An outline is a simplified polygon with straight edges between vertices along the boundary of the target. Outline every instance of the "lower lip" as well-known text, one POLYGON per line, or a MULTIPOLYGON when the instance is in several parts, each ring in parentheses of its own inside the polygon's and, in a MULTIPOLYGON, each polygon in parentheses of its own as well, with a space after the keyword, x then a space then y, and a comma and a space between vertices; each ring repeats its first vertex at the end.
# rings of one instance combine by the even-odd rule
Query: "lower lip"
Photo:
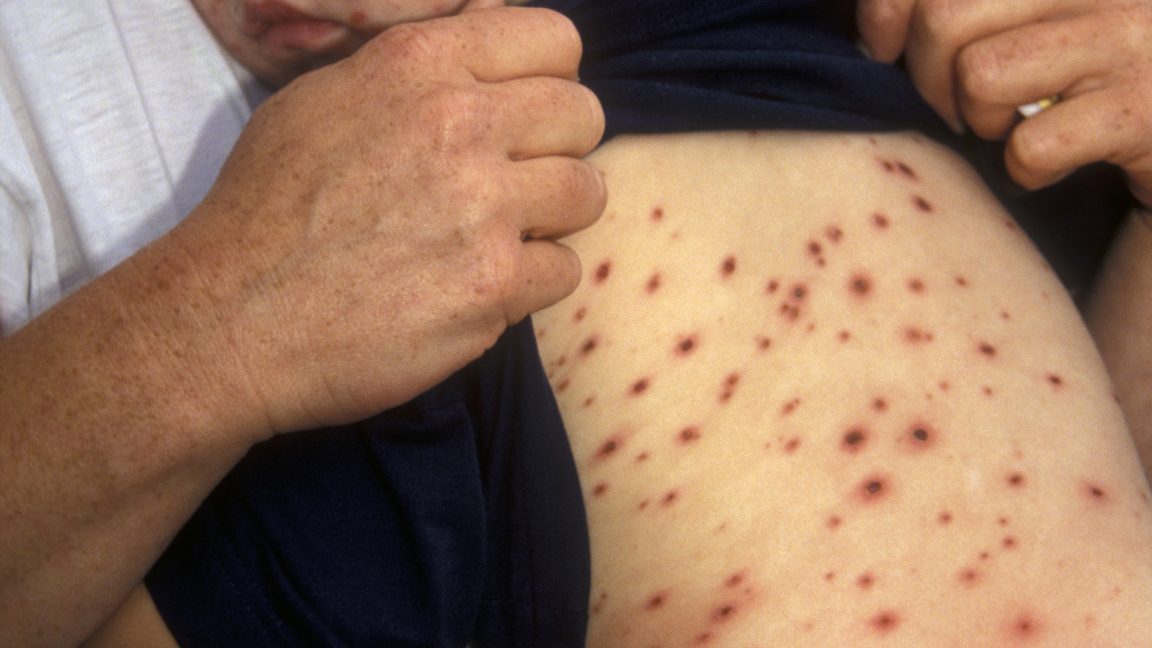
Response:
POLYGON ((322 53, 329 50, 337 44, 343 35, 343 26, 338 22, 308 19, 286 20, 269 23, 260 36, 260 40, 263 46, 274 51, 291 50, 301 50, 314 53, 322 53))

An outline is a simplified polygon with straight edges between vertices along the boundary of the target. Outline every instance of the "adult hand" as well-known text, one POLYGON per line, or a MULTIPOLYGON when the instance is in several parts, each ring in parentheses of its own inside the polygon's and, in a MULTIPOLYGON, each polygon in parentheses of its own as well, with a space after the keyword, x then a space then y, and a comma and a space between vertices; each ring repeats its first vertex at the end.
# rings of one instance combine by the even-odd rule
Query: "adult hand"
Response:
POLYGON ((349 59, 299 78, 258 109, 205 202, 173 234, 181 253, 168 256, 177 275, 191 277, 215 333, 221 371, 238 372, 251 389, 236 396, 234 405, 263 415, 271 431, 285 431, 355 420, 410 399, 476 357, 493 343, 506 326, 574 291, 581 273, 577 256, 555 239, 592 224, 602 212, 606 198, 601 174, 581 159, 603 136, 603 115, 594 95, 574 81, 582 48, 574 27, 558 14, 541 9, 499 8, 395 27, 372 40, 349 59))
POLYGON ((1106 161, 1123 167, 1137 200, 1152 206, 1152 2, 1128 0, 860 0, 857 7, 859 28, 866 46, 877 60, 893 62, 903 53, 909 73, 928 102, 957 129, 963 122, 985 139, 1007 137, 1006 164, 1013 178, 1028 189, 1049 185, 1086 163, 1106 161), (1022 123, 1016 107, 1059 94, 1060 102, 1022 123))

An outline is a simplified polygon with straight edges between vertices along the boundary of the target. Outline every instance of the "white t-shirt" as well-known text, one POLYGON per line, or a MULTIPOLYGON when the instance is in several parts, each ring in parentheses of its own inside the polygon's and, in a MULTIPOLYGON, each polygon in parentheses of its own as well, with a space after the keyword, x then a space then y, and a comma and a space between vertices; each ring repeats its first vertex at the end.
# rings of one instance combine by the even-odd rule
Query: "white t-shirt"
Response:
POLYGON ((9 334, 96 275, 101 274, 177 224, 204 196, 256 103, 266 92, 220 49, 188 0, 0 0, 0 332, 9 334))

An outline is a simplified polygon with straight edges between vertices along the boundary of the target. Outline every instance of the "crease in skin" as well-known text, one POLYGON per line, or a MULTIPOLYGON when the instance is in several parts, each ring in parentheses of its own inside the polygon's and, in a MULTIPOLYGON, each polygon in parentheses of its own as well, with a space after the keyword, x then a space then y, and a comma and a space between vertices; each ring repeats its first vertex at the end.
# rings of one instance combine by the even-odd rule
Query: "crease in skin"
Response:
POLYGON ((728 133, 703 135, 619 138, 592 157, 609 179, 611 202, 600 224, 567 240, 589 264, 584 283, 570 299, 536 317, 540 347, 563 413, 587 497, 593 553, 590 646, 903 645, 1129 645, 1152 632, 1152 505, 1099 359, 1074 309, 1048 267, 965 166, 935 145, 911 135, 820 135, 804 133, 728 133))

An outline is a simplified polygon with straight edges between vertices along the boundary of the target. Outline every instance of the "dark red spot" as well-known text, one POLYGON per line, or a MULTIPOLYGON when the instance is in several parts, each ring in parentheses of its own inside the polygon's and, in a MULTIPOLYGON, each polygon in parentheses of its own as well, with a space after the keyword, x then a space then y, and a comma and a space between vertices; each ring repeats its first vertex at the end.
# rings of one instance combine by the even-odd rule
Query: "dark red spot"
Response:
POLYGON ((642 452, 635 457, 635 461, 638 463, 642 463, 647 461, 650 457, 649 453, 645 452, 642 452))
POLYGON ((650 502, 649 500, 645 499, 638 504, 637 509, 641 511, 645 510, 648 506, 649 506, 650 502))
POLYGON ((582 356, 587 356, 598 348, 598 338, 595 336, 589 336, 580 347, 580 352, 582 356))
POLYGON ((982 387, 982 393, 987 397, 992 397, 994 394, 994 390, 989 386, 986 385, 982 387))
POLYGON ((556 386, 555 390, 557 393, 561 393, 567 390, 570 386, 570 379, 565 378, 556 386))
POLYGON ((696 645, 706 645, 711 641, 713 637, 712 633, 708 632, 705 632, 700 634, 695 637, 694 641, 696 645))
POLYGON ((1047 374, 1047 380, 1054 388, 1058 389, 1064 386, 1064 382, 1063 378, 1059 375, 1053 373, 1047 374))
POLYGON ((784 450, 786 454, 794 454, 798 450, 802 443, 802 441, 798 438, 793 438, 784 443, 784 450))
POLYGON ((917 278, 914 278, 908 281, 908 289, 912 292, 916 294, 922 294, 925 289, 925 285, 923 281, 917 278))
POLYGON ((860 483, 857 489, 858 497, 866 503, 873 503, 881 500, 890 492, 890 486, 887 477, 882 475, 876 475, 867 478, 860 483))
POLYGON ((896 166, 900 173, 906 177, 912 180, 916 180, 918 179, 917 175, 914 170, 902 161, 897 161, 896 166))
POLYGON ((852 336, 850 331, 845 330, 841 330, 837 335, 837 339, 842 343, 846 343, 850 340, 852 336))
POLYGON ((695 335, 688 335, 686 336, 682 336, 677 342, 675 350, 676 355, 683 357, 689 355, 696 350, 698 343, 698 337, 695 335))
POLYGON ((991 344, 986 342, 982 342, 978 347, 979 352, 985 356, 991 358, 997 357, 998 352, 997 348, 991 344))
POLYGON ((856 579, 856 583, 859 588, 863 590, 869 590, 874 586, 876 578, 871 572, 867 572, 862 574, 856 579))
POLYGON ((736 271, 737 265, 736 257, 730 256, 725 258, 721 265, 720 270, 721 274, 725 277, 730 277, 736 271))
POLYGON ((631 385, 630 390, 631 395, 636 396, 644 394, 650 388, 650 380, 647 378, 640 378, 631 385))
POLYGON ((801 311, 799 307, 793 304, 785 303, 780 305, 779 313, 786 319, 794 322, 800 317, 801 311))
POLYGON ((622 447, 623 442, 617 438, 611 438, 604 442, 597 451, 596 456, 599 459, 606 459, 611 457, 622 447))
POLYGON ((912 201, 916 209, 924 213, 931 213, 934 211, 934 207, 931 203, 921 196, 917 195, 913 195, 912 201))
POLYGON ((583 321, 587 315, 587 307, 581 307, 575 312, 573 316, 573 320, 578 323, 583 321))
POLYGON ((891 223, 888 217, 881 213, 877 212, 872 215, 872 222, 875 227, 882 230, 887 229, 891 223))
POLYGON ((924 330, 918 327, 911 326, 905 328, 903 334, 904 340, 911 344, 931 343, 934 339, 934 335, 930 332, 924 330))
POLYGON ((937 440, 938 434, 934 428, 922 422, 917 422, 910 426, 907 430, 905 439, 909 448, 916 451, 926 450, 934 446, 937 440))
POLYGON ((887 411, 889 406, 887 400, 883 398, 875 398, 872 402, 872 409, 877 412, 883 412, 887 411))
POLYGON ((679 496, 678 490, 670 490, 663 496, 661 500, 661 504, 666 507, 670 506, 676 502, 679 496))
POLYGON ((831 571, 824 574, 824 580, 827 582, 833 582, 836 578, 836 573, 831 571))
POLYGON ((822 255, 823 249, 820 243, 816 241, 809 241, 807 248, 808 253, 813 256, 817 256, 822 255))
POLYGON ((777 292, 779 288, 779 282, 776 280, 770 280, 765 286, 765 292, 768 294, 773 294, 777 292))
POLYGON ((956 276, 954 279, 955 284, 960 287, 968 287, 969 283, 966 277, 962 276, 956 276))
POLYGON ((865 297, 871 293, 872 287, 872 281, 868 276, 862 273, 858 273, 851 278, 849 282, 849 288, 851 292, 859 297, 865 297))
POLYGON ((1093 500, 1099 502, 1105 501, 1108 497, 1106 492, 1103 487, 1091 482, 1085 482, 1083 487, 1085 494, 1093 500))
POLYGON ((594 404, 595 400, 595 396, 591 396, 587 398, 586 398, 584 402, 583 403, 583 407, 587 408, 592 406, 594 404))
POLYGON ((868 438, 868 432, 862 428, 852 428, 844 434, 840 444, 843 451, 852 454, 856 454, 862 451, 867 444, 868 438))
POLYGON ((941 511, 937 516, 937 521, 940 525, 945 526, 950 525, 953 520, 953 514, 948 511, 941 511))
POLYGON ((890 161, 878 158, 877 157, 877 161, 884 170, 885 171, 890 173, 896 170, 895 164, 890 161))
POLYGON ((734 394, 736 386, 740 383, 741 375, 737 372, 732 372, 725 379, 720 392, 719 399, 721 403, 725 403, 729 401, 734 394))
POLYGON ((663 607, 667 600, 667 593, 661 592, 653 595, 645 602, 645 609, 649 611, 654 611, 663 607))
POLYGON ((594 497, 600 497, 604 495, 607 491, 609 485, 605 482, 599 482, 593 487, 592 493, 594 497))
POLYGON ((659 206, 655 206, 650 213, 651 220, 657 222, 662 221, 665 215, 664 209, 659 206))
POLYGON ((833 243, 838 243, 843 239, 844 234, 841 228, 833 225, 826 228, 825 235, 828 240, 833 243))
POLYGON ((1041 630, 1041 625, 1034 617, 1026 613, 1018 616, 1010 623, 1010 633, 1019 639, 1032 639, 1038 636, 1041 630))
POLYGON ((765 351, 769 350, 772 344, 772 339, 765 337, 758 337, 756 341, 757 346, 760 351, 765 351))
POLYGON ((782 416, 788 416, 792 414, 800 404, 801 400, 797 398, 787 402, 782 406, 781 411, 782 416))
POLYGON ((717 622, 723 622, 730 618, 736 613, 737 609, 735 605, 730 603, 726 603, 716 608, 712 614, 712 619, 717 622))
POLYGON ((957 578, 962 585, 968 588, 976 587, 981 578, 981 573, 977 570, 973 568, 966 568, 957 574, 957 578))
POLYGON ((1009 486, 1015 488, 1023 488, 1026 484, 1026 476, 1019 472, 1012 472, 1005 478, 1009 486))
POLYGON ((359 11, 355 11, 350 14, 349 23, 351 27, 358 28, 363 28, 366 24, 368 20, 368 16, 363 12, 359 11))
POLYGON ((1009 535, 1004 537, 1001 543, 1002 547, 1008 550, 1014 549, 1017 547, 1018 543, 1017 539, 1013 536, 1009 535))
POLYGON ((1001 319, 1005 321, 1010 321, 1012 318, 1010 313, 1006 311, 1002 311, 1000 314, 1001 319))
POLYGON ((650 294, 652 294, 659 290, 661 286, 661 276, 659 273, 655 273, 647 280, 645 287, 645 291, 650 294))
POLYGON ((793 287, 792 296, 795 300, 800 301, 804 300, 808 294, 808 288, 803 284, 798 284, 793 287))
POLYGON ((746 579, 746 575, 744 571, 734 573, 727 578, 724 584, 728 588, 734 588, 740 586, 746 579))
POLYGON ((603 261, 596 269, 594 275, 594 282, 597 284, 602 284, 607 280, 611 272, 612 266, 610 261, 603 261))
POLYGON ((895 611, 887 610, 878 613, 870 619, 869 624, 878 634, 885 635, 897 629, 901 622, 900 616, 895 611))
POLYGON ((835 530, 839 528, 842 524, 842 519, 838 516, 832 516, 827 519, 826 524, 827 528, 831 530, 835 530))
POLYGON ((681 443, 686 445, 697 441, 701 435, 700 429, 696 426, 689 426, 682 429, 678 434, 678 438, 681 443))

